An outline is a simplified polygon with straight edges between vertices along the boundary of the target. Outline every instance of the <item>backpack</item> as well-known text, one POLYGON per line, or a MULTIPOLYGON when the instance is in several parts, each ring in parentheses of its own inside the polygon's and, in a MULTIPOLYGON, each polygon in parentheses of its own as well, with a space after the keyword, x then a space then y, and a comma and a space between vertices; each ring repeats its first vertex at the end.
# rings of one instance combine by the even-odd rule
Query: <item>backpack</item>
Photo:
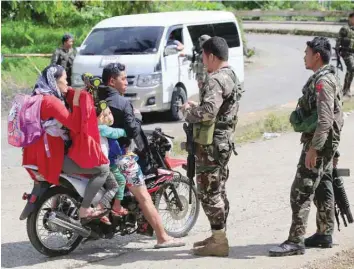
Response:
POLYGON ((44 132, 44 128, 42 126, 40 116, 40 110, 43 97, 41 94, 32 96, 23 94, 17 94, 14 99, 10 110, 8 116, 8 143, 16 147, 25 147, 34 143, 42 136, 44 132))

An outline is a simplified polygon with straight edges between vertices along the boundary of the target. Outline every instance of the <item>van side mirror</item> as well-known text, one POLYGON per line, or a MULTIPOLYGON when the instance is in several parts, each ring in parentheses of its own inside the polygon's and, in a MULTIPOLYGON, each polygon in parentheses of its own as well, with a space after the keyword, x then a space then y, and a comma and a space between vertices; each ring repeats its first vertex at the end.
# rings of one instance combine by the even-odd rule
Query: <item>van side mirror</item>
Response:
POLYGON ((164 52, 164 56, 168 56, 176 54, 178 54, 177 46, 175 45, 169 45, 165 47, 164 52))

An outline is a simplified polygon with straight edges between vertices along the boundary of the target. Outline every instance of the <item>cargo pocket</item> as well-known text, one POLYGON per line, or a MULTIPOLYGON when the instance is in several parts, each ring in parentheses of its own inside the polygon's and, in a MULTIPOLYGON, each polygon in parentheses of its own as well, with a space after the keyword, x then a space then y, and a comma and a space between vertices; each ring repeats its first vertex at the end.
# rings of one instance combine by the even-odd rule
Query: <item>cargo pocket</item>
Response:
POLYGON ((215 160, 219 165, 223 166, 227 165, 228 162, 230 158, 232 151, 232 144, 230 140, 230 136, 226 133, 228 132, 216 130, 214 134, 213 143, 213 155, 215 160))

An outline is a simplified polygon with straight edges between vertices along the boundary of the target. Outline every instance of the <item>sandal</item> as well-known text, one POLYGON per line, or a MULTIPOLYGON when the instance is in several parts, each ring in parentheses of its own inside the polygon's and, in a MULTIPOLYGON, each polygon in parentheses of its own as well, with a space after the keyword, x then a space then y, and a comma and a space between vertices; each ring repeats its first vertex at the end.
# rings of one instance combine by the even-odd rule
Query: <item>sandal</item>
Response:
POLYGON ((178 239, 174 238, 170 240, 163 243, 157 244, 153 247, 156 249, 168 248, 181 247, 187 245, 182 241, 178 239))
POLYGON ((117 217, 127 215, 129 213, 128 210, 123 207, 121 207, 120 211, 116 211, 112 209, 111 212, 113 216, 117 217))
POLYGON ((84 225, 90 222, 95 219, 100 219, 109 213, 109 212, 110 211, 106 210, 97 215, 93 215, 97 212, 99 212, 102 210, 98 210, 94 208, 93 208, 90 215, 89 215, 85 217, 80 218, 80 221, 82 225, 84 225))
POLYGON ((104 217, 100 218, 100 221, 105 224, 108 225, 112 225, 112 224, 107 216, 102 216, 104 217))

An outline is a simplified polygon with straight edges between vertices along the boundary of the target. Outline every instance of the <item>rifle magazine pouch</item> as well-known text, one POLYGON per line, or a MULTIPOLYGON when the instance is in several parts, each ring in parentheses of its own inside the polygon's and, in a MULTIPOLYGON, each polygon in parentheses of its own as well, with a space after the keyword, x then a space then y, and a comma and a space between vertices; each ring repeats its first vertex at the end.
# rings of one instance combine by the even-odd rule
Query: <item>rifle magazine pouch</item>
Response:
POLYGON ((206 121, 199 123, 197 123, 193 124, 193 141, 201 145, 209 145, 213 143, 213 139, 215 127, 215 121, 211 120, 210 121, 206 121))

